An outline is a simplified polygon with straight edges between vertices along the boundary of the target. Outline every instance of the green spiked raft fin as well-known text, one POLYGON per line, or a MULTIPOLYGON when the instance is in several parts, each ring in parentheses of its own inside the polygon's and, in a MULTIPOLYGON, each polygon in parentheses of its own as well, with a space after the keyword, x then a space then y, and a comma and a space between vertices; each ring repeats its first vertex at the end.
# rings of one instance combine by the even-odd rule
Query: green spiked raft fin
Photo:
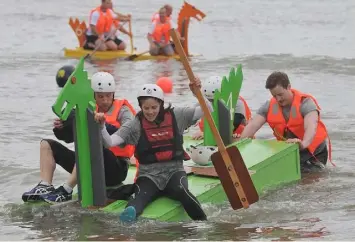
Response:
POLYGON ((98 191, 97 180, 98 175, 101 182, 104 182, 104 175, 102 171, 97 169, 101 167, 103 170, 102 157, 102 149, 101 136, 97 128, 98 124, 95 124, 93 120, 93 112, 95 109, 94 93, 91 87, 91 82, 88 77, 87 73, 84 69, 84 58, 81 58, 77 66, 58 96, 56 101, 52 107, 54 113, 63 120, 66 120, 70 113, 75 109, 75 144, 77 168, 78 177, 79 197, 82 207, 101 205, 103 202, 95 198, 94 191, 98 191), (89 142, 93 139, 99 140, 97 142, 89 142), (93 177, 95 177, 95 187, 93 183, 93 177), (99 165, 92 164, 99 161, 99 165), (88 117, 91 121, 89 126, 88 117), (98 200, 100 204, 95 204, 98 200))
MULTIPOLYGON (((215 123, 219 130, 218 111, 218 100, 222 101, 228 107, 230 111, 231 123, 231 130, 230 132, 232 136, 234 112, 237 102, 241 88, 243 80, 242 66, 239 64, 236 71, 235 68, 232 68, 229 74, 229 77, 223 77, 221 85, 221 89, 216 91, 214 95, 213 107, 214 111, 211 113, 215 123)), ((207 121, 204 118, 204 146, 215 146, 216 144, 209 126, 207 121)))

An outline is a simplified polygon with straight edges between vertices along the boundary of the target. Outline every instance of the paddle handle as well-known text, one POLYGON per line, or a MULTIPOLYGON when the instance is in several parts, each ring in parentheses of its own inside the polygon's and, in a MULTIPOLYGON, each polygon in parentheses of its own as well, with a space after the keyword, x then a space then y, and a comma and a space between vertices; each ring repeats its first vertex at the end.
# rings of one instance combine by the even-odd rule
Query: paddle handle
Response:
POLYGON ((129 21, 129 25, 130 39, 130 45, 131 53, 132 55, 134 50, 133 43, 132 28, 131 20, 130 18, 129 21))
MULTIPOLYGON (((204 117, 207 121, 210 127, 216 141, 217 145, 225 164, 231 178, 235 187, 241 202, 244 208, 249 208, 249 203, 246 196, 245 192, 235 171, 235 169, 221 137, 214 122, 205 100, 200 89, 193 86, 193 91, 197 98, 202 109, 204 113, 204 117)), ((170 34, 174 42, 177 51, 180 57, 181 62, 182 62, 188 76, 191 84, 196 80, 186 55, 184 51, 175 29, 171 29, 170 34)))

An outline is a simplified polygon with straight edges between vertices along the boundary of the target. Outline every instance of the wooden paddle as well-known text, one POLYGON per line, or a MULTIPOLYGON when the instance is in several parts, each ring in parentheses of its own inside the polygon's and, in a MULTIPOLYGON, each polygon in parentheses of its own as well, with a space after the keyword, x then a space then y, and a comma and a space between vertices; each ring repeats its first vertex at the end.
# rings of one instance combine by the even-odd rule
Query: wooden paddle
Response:
POLYGON ((124 60, 132 61, 140 56, 141 56, 149 52, 149 50, 143 52, 142 53, 130 55, 130 56, 124 58, 124 60))
POLYGON ((133 54, 134 49, 133 45, 133 41, 132 30, 131 19, 129 19, 129 31, 131 35, 130 36, 130 43, 131 49, 130 47, 131 51, 131 54, 133 54))
MULTIPOLYGON (((204 99, 200 88, 194 87, 193 93, 195 94, 198 100, 210 127, 216 141, 219 150, 210 157, 212 161, 231 205, 234 210, 244 207, 244 208, 248 208, 250 204, 257 202, 259 197, 242 157, 237 147, 235 146, 230 146, 227 150, 218 131, 204 99)), ((177 51, 180 57, 191 83, 195 82, 195 78, 186 55, 181 44, 175 29, 171 29, 170 34, 174 42, 177 51)))

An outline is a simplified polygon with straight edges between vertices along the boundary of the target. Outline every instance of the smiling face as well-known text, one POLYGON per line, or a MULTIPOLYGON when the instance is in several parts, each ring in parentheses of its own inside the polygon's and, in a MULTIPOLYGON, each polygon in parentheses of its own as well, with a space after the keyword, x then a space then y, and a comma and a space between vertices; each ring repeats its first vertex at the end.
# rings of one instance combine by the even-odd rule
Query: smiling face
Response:
POLYGON ((161 106, 161 102, 154 98, 148 98, 141 101, 141 107, 143 114, 144 118, 150 122, 151 122, 155 121, 159 113, 161 106))

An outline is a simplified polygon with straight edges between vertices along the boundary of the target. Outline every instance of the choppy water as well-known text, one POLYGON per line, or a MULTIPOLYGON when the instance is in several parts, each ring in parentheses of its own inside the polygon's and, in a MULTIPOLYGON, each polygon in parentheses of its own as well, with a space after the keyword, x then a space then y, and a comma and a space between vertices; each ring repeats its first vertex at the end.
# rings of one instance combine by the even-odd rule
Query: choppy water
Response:
MULTIPOLYGON (((273 70, 281 70, 288 73, 294 87, 316 96, 323 110, 323 119, 328 127, 333 146, 333 158, 338 167, 331 167, 321 176, 310 177, 297 184, 270 194, 248 210, 233 212, 227 204, 217 207, 205 205, 209 222, 165 223, 144 221, 129 227, 122 226, 115 215, 88 212, 72 206, 53 209, 33 208, 22 205, 21 194, 39 181, 39 141, 43 138, 53 137, 51 126, 54 115, 50 109, 59 89, 55 86, 54 76, 58 68, 65 64, 76 64, 76 60, 62 59, 62 47, 76 47, 76 39, 67 23, 70 16, 87 17, 89 11, 101 1, 90 1, 18 0, 20 1, 0 1, 0 25, 2 30, 0 50, 0 137, 0 240, 34 239, 39 240, 197 240, 336 240, 350 240, 354 238, 353 223, 355 219, 354 152, 355 117, 353 113, 355 64, 354 1, 306 0, 242 1, 222 0, 213 2, 198 0, 190 2, 207 14, 206 18, 200 23, 193 21, 190 27, 190 51, 203 55, 193 60, 193 69, 202 79, 212 75, 227 75, 231 67, 242 64, 245 78, 242 93, 254 111, 270 96, 264 88, 265 79, 273 70)), ((139 62, 106 62, 86 63, 89 74, 103 68, 112 71, 117 81, 119 95, 135 102, 135 89, 143 83, 155 81, 157 77, 167 75, 174 79, 174 93, 167 98, 184 105, 195 101, 188 90, 187 79, 180 63, 171 60, 160 62, 151 61, 139 62)), ((114 3, 119 11, 133 13, 134 41, 138 51, 144 51, 148 47, 145 37, 151 14, 166 2, 154 1, 132 0, 114 3)), ((55 177, 56 185, 65 181, 66 175, 60 168, 55 177)), ((270 137, 271 133, 266 128, 259 132, 258 137, 270 137)), ((175 19, 182 1, 173 1, 175 19)))

